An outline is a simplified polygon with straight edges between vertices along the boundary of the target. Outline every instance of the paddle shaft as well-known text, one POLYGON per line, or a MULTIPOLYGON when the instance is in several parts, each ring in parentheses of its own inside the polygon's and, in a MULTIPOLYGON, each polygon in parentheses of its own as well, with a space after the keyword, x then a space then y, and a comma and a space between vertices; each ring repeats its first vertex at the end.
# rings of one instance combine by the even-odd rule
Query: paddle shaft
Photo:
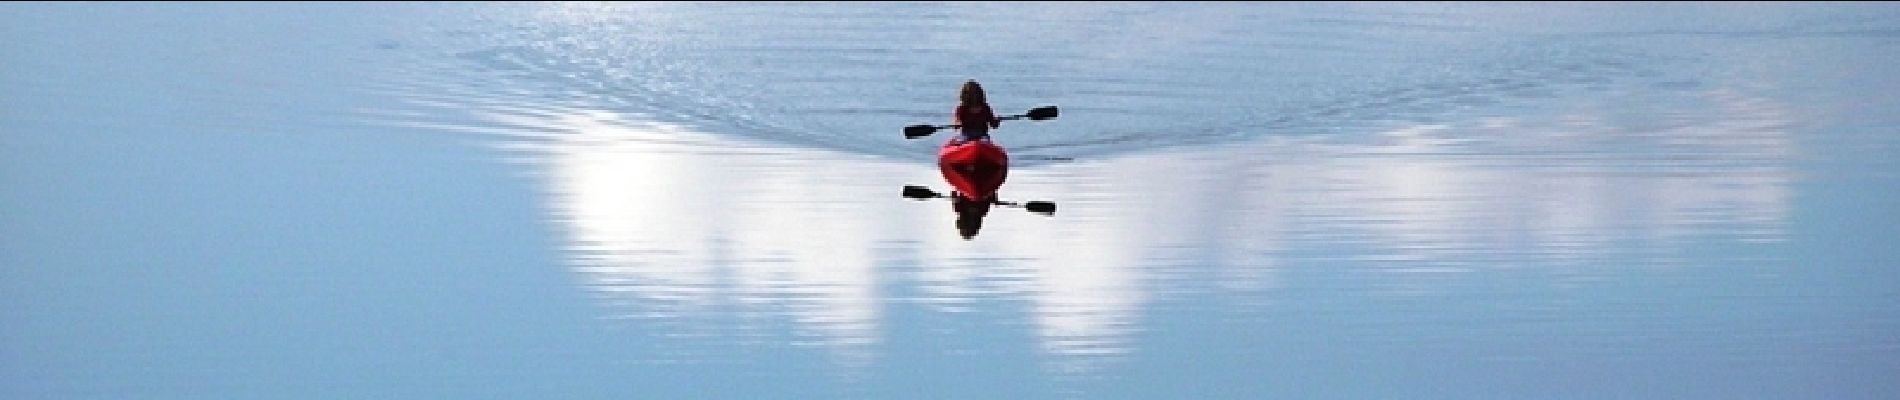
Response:
MULTIPOLYGON (((1020 119, 1041 120, 1055 119, 1059 114, 1059 109, 1054 106, 1047 106, 1032 109, 1025 113, 998 118, 997 120, 1016 120, 1020 119)), ((949 125, 914 125, 906 127, 904 132, 906 137, 912 139, 930 135, 940 129, 951 128, 961 128, 962 124, 951 124, 949 125)))
MULTIPOLYGON (((1020 114, 1001 117, 998 118, 999 121, 1014 120, 1018 120, 1029 117, 1029 114, 1020 114)), ((961 124, 953 124, 949 125, 944 125, 934 126, 934 128, 943 129, 952 129, 961 128, 961 124)))
MULTIPOLYGON (((991 199, 990 204, 1006 206, 1027 209, 1032 212, 1045 213, 1053 213, 1056 207, 1055 203, 1046 201, 1037 201, 1019 202, 1005 201, 998 199, 991 199)), ((916 199, 935 198, 951 198, 952 195, 941 194, 935 191, 919 186, 907 186, 904 193, 905 197, 916 199)))

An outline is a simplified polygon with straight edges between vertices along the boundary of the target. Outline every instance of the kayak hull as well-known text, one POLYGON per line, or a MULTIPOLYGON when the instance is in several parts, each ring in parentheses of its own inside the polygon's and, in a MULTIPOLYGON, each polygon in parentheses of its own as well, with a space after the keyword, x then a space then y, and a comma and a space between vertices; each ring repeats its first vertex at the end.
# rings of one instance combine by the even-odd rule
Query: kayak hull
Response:
POLYGON ((1008 158, 1006 153, 1001 147, 986 139, 966 141, 962 140, 950 140, 939 151, 939 165, 944 179, 955 189, 956 195, 968 200, 986 203, 991 200, 1007 178, 1008 158))

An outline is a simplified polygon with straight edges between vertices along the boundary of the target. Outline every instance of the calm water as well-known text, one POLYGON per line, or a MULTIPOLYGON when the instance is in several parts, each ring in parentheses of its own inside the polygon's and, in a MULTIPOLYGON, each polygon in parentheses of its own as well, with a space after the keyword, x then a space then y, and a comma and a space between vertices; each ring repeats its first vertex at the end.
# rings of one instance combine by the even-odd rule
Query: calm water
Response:
POLYGON ((123 4, 8 3, 0 13, 0 398, 1651 398, 1893 399, 1900 389, 1900 88, 1900 6, 1894 3, 1580 4, 1137 3, 123 4), (1059 120, 1006 122, 995 134, 1015 158, 1004 199, 1059 202, 1053 217, 997 207, 973 241, 959 238, 948 202, 900 198, 905 184, 947 191, 934 166, 934 149, 948 134, 906 141, 903 125, 946 122, 959 83, 978 78, 1002 112, 1059 104, 1059 120))

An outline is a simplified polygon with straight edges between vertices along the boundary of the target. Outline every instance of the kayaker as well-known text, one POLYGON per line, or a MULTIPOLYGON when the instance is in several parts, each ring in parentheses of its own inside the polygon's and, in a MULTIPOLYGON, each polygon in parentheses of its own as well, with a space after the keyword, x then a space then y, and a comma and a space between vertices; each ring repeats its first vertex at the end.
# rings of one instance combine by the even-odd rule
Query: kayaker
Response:
POLYGON ((965 82, 960 90, 959 103, 953 113, 953 124, 959 125, 960 140, 964 141, 982 139, 987 138, 989 129, 995 129, 1000 127, 1000 120, 994 114, 987 102, 985 94, 979 83, 972 79, 965 82))

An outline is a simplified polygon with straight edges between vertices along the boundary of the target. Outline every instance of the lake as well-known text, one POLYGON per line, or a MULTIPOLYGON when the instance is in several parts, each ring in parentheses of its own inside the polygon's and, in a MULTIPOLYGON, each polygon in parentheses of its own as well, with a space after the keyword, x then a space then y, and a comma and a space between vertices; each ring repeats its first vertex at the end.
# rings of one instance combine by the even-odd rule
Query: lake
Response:
POLYGON ((0 398, 1017 398, 1894 399, 1900 390, 1900 95, 1900 6, 1893 3, 1140 3, 25 3, 0 5, 0 394, 0 398), (992 135, 1012 157, 1001 200, 1056 202, 1053 216, 993 206, 975 237, 960 237, 950 201, 902 197, 906 185, 948 192, 934 158, 951 131, 907 140, 903 126, 947 123, 962 82, 980 80, 998 113, 1059 105, 1059 119, 1006 121, 992 135))

